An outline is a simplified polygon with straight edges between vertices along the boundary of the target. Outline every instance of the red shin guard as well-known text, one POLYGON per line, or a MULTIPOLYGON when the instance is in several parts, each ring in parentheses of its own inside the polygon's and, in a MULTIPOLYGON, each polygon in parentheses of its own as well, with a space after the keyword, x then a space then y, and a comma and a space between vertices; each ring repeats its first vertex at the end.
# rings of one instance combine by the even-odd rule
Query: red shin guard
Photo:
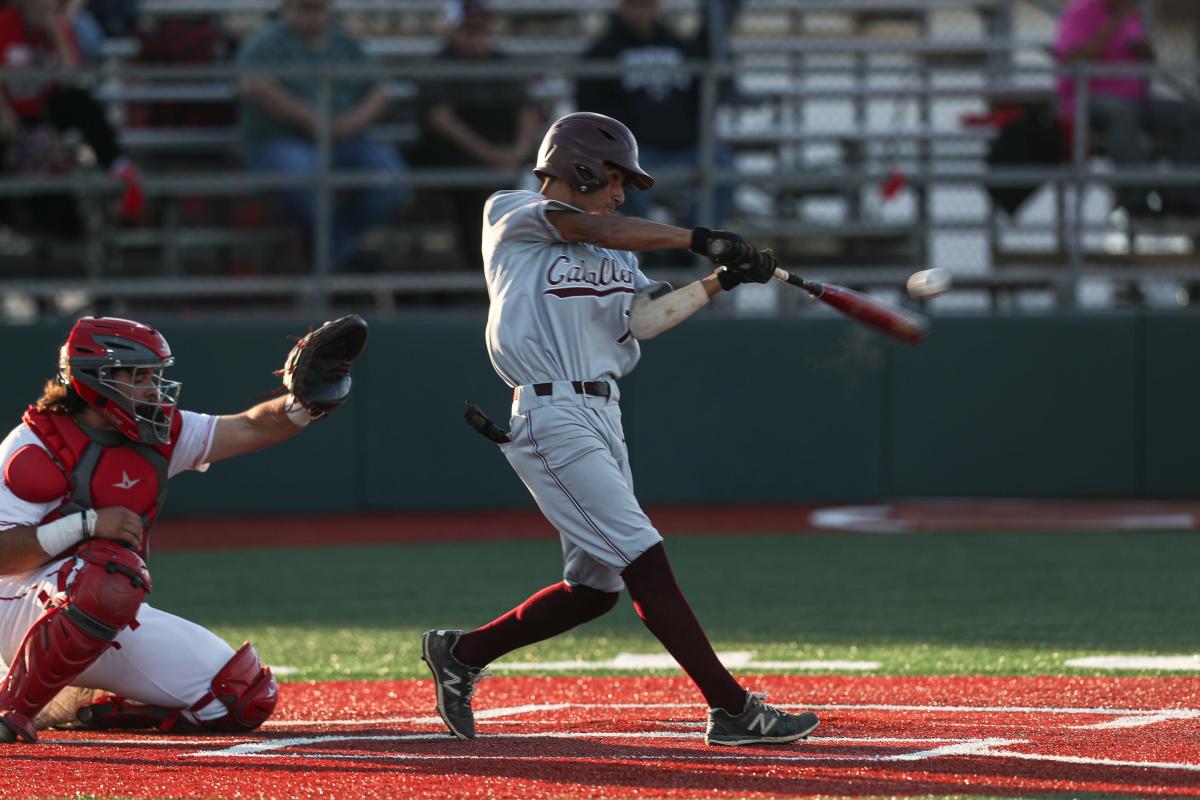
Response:
POLYGON ((140 556, 108 540, 94 540, 84 545, 76 556, 83 562, 66 593, 67 603, 50 609, 29 629, 0 690, 0 720, 19 740, 37 741, 31 721, 46 704, 108 649, 117 635, 134 620, 143 598, 150 588, 149 575, 140 556))

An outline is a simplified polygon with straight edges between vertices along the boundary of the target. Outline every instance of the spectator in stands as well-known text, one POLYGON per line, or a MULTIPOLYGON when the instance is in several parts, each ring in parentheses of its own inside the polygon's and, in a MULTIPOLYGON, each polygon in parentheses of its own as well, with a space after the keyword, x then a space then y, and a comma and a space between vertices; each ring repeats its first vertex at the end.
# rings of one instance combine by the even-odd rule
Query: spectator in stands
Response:
MULTIPOLYGON (((309 175, 317 171, 319 155, 315 144, 322 121, 318 102, 320 81, 314 78, 273 78, 266 75, 245 76, 241 83, 244 156, 251 171, 309 175)), ((333 21, 330 0, 283 0, 281 19, 269 22, 243 42, 236 61, 240 67, 308 66, 312 67, 369 65, 370 60, 361 45, 333 21)), ((368 137, 368 128, 385 114, 389 103, 387 88, 382 82, 359 78, 332 81, 329 126, 332 141, 331 162, 335 169, 368 171, 377 176, 404 174, 405 164, 393 145, 368 137)), ((359 190, 340 200, 334 213, 330 259, 335 268, 375 269, 369 258, 350 264, 358 249, 358 238, 365 230, 386 221, 407 196, 406 187, 395 184, 359 190)), ((316 222, 317 194, 308 188, 284 191, 284 208, 310 231, 316 222)))
MULTIPOLYGON (((117 210, 125 218, 139 218, 145 207, 139 172, 124 154, 103 108, 86 89, 64 85, 55 79, 6 78, 0 97, 0 148, 5 172, 36 173, 47 171, 68 171, 74 167, 74 156, 57 135, 68 130, 77 130, 92 150, 97 161, 125 185, 117 210)), ((59 0, 16 0, 0 8, 0 63, 7 67, 77 67, 81 62, 72 27, 59 8, 59 0)), ((65 234, 78 234, 82 228, 73 197, 62 195, 35 196, 25 208, 32 225, 65 234)))
MULTIPOLYGON (((531 158, 542 135, 542 115, 540 107, 531 100, 524 82, 509 78, 483 81, 440 80, 423 83, 420 90, 422 140, 417 151, 421 164, 454 167, 477 167, 514 172, 531 158)), ((454 0, 445 7, 446 40, 437 58, 445 63, 499 60, 504 56, 493 47, 494 15, 484 0, 454 0)), ((512 175, 488 185, 449 191, 451 210, 460 243, 472 253, 472 266, 482 269, 482 259, 478 246, 482 236, 482 210, 484 202, 496 190, 510 185, 512 175)))
POLYGON ((137 35, 138 0, 65 0, 62 7, 63 14, 71 22, 82 60, 87 63, 98 61, 103 54, 105 40, 109 37, 117 38, 137 35))
MULTIPOLYGON (((619 79, 580 79, 577 88, 577 104, 580 110, 601 113, 624 121, 639 141, 641 164, 650 172, 674 168, 693 168, 697 167, 699 132, 712 121, 700 120, 700 82, 680 67, 683 62, 708 58, 708 38, 704 29, 695 40, 684 40, 663 23, 661 0, 619 0, 606 31, 585 52, 584 59, 616 61, 628 69, 619 79)), ((732 207, 732 187, 724 184, 715 191, 712 219, 698 220, 696 203, 683 224, 721 226, 732 207)), ((637 217, 648 217, 660 190, 628 193, 621 213, 637 217)), ((731 168, 734 164, 731 150, 718 144, 714 155, 717 166, 731 168)))
MULTIPOLYGON (((1101 76, 1088 81, 1089 123, 1103 133, 1109 154, 1118 165, 1142 166, 1150 160, 1151 147, 1143 137, 1163 138, 1169 142, 1166 155, 1177 163, 1200 165, 1200 106, 1151 96, 1147 81, 1139 76, 1101 76)), ((1072 0, 1065 9, 1058 26, 1055 49, 1057 58, 1064 64, 1089 63, 1112 65, 1136 65, 1151 62, 1155 59, 1154 49, 1147 39, 1137 0, 1072 0)), ((1200 193, 1193 189, 1167 189, 1159 192, 1166 210, 1200 211, 1200 193)), ((1147 190, 1125 185, 1118 190, 1118 202, 1132 214, 1148 211, 1147 190)), ((1068 75, 1059 79, 1060 113, 1065 120, 1075 120, 1075 80, 1068 75)))

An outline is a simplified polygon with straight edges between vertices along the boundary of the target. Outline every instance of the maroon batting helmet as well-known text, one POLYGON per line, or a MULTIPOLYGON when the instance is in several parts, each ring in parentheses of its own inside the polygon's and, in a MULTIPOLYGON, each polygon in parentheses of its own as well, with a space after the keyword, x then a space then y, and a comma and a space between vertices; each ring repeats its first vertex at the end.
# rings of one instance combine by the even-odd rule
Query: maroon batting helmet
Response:
POLYGON ((169 444, 180 383, 163 378, 163 370, 174 362, 168 343, 158 331, 144 324, 124 319, 100 317, 83 317, 73 327, 60 354, 59 381, 71 387, 86 403, 104 416, 118 431, 131 440, 152 444, 169 444), (145 391, 143 386, 117 379, 115 372, 120 369, 133 370, 152 370, 153 391, 146 397, 137 397, 145 391))
POLYGON ((611 163, 628 173, 627 186, 644 191, 654 186, 654 179, 639 166, 638 159, 638 145, 631 131, 619 121, 604 115, 588 112, 577 112, 563 116, 554 122, 543 139, 534 172, 541 179, 552 177, 565 180, 581 192, 595 191, 607 185, 604 169, 604 163, 611 163))

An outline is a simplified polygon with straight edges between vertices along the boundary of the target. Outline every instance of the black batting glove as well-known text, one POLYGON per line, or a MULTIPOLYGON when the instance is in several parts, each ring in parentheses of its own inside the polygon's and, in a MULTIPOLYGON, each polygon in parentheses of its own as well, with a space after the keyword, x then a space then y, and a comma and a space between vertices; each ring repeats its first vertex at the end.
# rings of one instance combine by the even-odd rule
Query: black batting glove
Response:
POLYGON ((767 283, 773 276, 775 270, 778 266, 778 262, 769 251, 751 251, 750 256, 741 262, 724 266, 716 272, 718 281, 724 290, 728 291, 743 283, 767 283))
POLYGON ((752 246, 739 235, 733 232, 696 227, 692 232, 690 251, 707 258, 720 265, 729 265, 749 258, 754 251, 752 246))
POLYGON ((764 284, 770 281, 779 264, 770 251, 755 251, 750 259, 744 265, 732 267, 743 271, 743 281, 764 284))
POLYGON ((734 271, 727 267, 721 267, 715 272, 718 282, 724 291, 730 291, 740 285, 744 282, 740 271, 734 271))

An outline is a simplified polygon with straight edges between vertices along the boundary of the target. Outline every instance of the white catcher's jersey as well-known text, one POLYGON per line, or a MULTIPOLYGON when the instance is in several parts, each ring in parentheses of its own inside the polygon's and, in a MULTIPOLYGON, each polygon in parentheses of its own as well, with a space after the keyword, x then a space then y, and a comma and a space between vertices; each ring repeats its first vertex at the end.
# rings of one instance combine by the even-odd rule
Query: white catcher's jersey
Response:
MULTIPOLYGON (((38 727, 74 720, 77 706, 92 699, 91 689, 118 694, 136 702, 187 709, 206 695, 216 674, 234 654, 228 644, 201 626, 143 603, 137 614, 138 627, 122 629, 115 640, 121 647, 107 650, 66 689, 34 720, 38 727)), ((0 672, 5 671, 19 649, 27 631, 45 612, 42 596, 53 598, 58 593, 57 572, 65 560, 61 558, 24 575, 0 575, 0 672)), ((183 410, 179 438, 168 466, 168 477, 190 470, 206 471, 218 417, 183 410)), ((29 503, 15 496, 0 480, 0 532, 21 525, 35 525, 61 501, 44 504, 29 503)), ((7 462, 12 453, 27 443, 45 447, 30 429, 21 423, 0 444, 0 466, 7 462)), ((200 720, 211 720, 227 713, 221 702, 206 704, 194 714, 200 720)))
MULTIPOLYGON (((182 421, 178 441, 172 453, 168 468, 168 478, 189 470, 204 471, 208 469, 207 457, 211 449, 214 431, 219 417, 180 410, 182 421)), ((4 481, 0 481, 0 532, 14 527, 37 525, 49 513, 60 505, 61 498, 42 504, 29 502, 15 496, 4 481)), ((45 444, 22 422, 0 444, 0 467, 6 464, 13 453, 22 447, 31 444, 46 450, 45 444)))
POLYGON ((482 249, 490 304, 485 340, 494 369, 511 386, 566 380, 616 379, 630 372, 640 359, 640 347, 629 331, 629 310, 636 291, 652 284, 640 270, 634 253, 565 241, 547 216, 547 211, 585 212, 571 205, 549 199, 537 192, 511 190, 494 193, 484 206, 482 249))

